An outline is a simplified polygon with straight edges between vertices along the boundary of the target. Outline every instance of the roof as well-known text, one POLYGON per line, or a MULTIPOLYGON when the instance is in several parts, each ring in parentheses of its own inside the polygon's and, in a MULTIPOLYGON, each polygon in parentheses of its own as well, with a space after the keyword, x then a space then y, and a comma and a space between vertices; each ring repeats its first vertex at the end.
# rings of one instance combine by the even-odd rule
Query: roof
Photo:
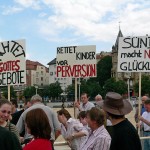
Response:
POLYGON ((56 64, 56 58, 55 58, 46 65, 49 65, 56 64))
POLYGON ((121 31, 122 30, 119 30, 117 38, 115 43, 115 47, 119 45, 119 37, 123 37, 123 35, 121 31))
POLYGON ((119 51, 118 50, 119 41, 119 37, 123 37, 122 31, 119 29, 119 30, 115 44, 112 48, 113 49, 112 52, 114 51, 115 52, 119 51))
POLYGON ((45 66, 37 61, 26 60, 26 69, 29 70, 36 70, 37 68, 37 66, 43 66, 46 70, 47 73, 49 69, 45 66))

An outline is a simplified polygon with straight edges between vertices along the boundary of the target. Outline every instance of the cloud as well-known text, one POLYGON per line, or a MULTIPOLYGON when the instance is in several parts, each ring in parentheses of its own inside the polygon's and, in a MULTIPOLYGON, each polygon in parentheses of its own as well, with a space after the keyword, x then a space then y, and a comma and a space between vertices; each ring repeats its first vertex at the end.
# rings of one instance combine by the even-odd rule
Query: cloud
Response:
POLYGON ((38 21, 40 33, 44 35, 42 36, 53 40, 51 37, 58 35, 63 39, 63 35, 65 35, 66 29, 72 32, 72 37, 76 38, 80 36, 96 41, 111 41, 115 38, 117 33, 119 29, 119 23, 121 20, 121 28, 123 32, 128 36, 134 33, 138 35, 149 33, 149 27, 150 23, 149 16, 150 8, 149 10, 150 1, 132 0, 120 1, 122 0, 109 0, 107 1, 95 0, 93 4, 92 0, 81 1, 83 0, 63 0, 65 1, 59 0, 43 0, 44 4, 53 10, 53 14, 49 15, 46 19, 40 20, 38 21))
POLYGON ((41 8, 40 4, 41 0, 13 0, 18 4, 19 4, 24 7, 27 8, 32 7, 30 8, 36 9, 40 9, 41 8))
POLYGON ((21 12, 23 9, 24 8, 13 6, 8 6, 3 8, 4 11, 1 13, 4 15, 11 15, 15 13, 21 12))
POLYGON ((42 11, 39 15, 39 17, 46 17, 47 15, 47 13, 43 12, 42 11))
POLYGON ((66 42, 64 41, 72 42, 76 42, 82 39, 87 39, 92 41, 109 42, 116 39, 117 34, 119 29, 119 22, 121 22, 120 26, 124 35, 128 36, 137 35, 143 35, 150 34, 149 28, 150 24, 149 16, 150 8, 150 1, 148 0, 104 0, 106 1, 100 0, 85 0, 87 1, 81 0, 14 0, 16 6, 10 7, 10 9, 6 9, 5 14, 9 14, 21 11, 23 9, 29 9, 29 8, 38 10, 37 14, 37 26, 38 32, 42 38, 46 39, 46 40, 54 42, 58 41, 66 42))

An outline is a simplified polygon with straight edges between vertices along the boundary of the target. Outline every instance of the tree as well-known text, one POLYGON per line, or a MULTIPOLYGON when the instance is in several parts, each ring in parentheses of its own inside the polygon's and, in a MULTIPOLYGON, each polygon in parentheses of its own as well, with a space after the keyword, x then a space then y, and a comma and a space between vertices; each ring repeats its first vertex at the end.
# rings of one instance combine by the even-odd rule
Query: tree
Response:
POLYGON ((106 95, 107 92, 116 92, 122 95, 127 93, 128 87, 127 83, 126 82, 121 80, 117 81, 116 82, 115 78, 112 78, 108 79, 105 83, 104 87, 103 91, 104 89, 103 96, 106 95))
POLYGON ((26 99, 30 98, 34 95, 36 94, 36 88, 33 86, 29 86, 31 87, 28 87, 24 90, 23 95, 26 99))
POLYGON ((101 86, 102 88, 105 83, 105 81, 111 78, 111 74, 112 62, 112 57, 110 56, 106 56, 104 57, 98 62, 97 67, 97 80, 101 86))
MULTIPOLYGON (((142 75, 141 80, 141 95, 149 94, 150 96, 150 76, 146 75, 142 75)), ((134 85, 135 92, 138 93, 139 93, 139 82, 136 82, 134 85)))
POLYGON ((54 97, 52 98, 59 97, 63 91, 61 88, 60 84, 57 80, 56 82, 49 85, 49 97, 54 97))
MULTIPOLYGON (((17 96, 16 97, 16 92, 14 90, 13 86, 10 86, 10 97, 12 98, 16 98, 17 96)), ((5 88, 3 92, 3 96, 7 99, 8 99, 8 88, 5 88)))

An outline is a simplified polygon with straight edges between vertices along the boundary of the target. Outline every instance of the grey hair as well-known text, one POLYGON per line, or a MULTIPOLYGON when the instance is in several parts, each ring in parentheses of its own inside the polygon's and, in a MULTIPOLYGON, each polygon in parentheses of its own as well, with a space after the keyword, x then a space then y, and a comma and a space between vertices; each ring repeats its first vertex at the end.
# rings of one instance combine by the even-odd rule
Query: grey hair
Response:
POLYGON ((31 102, 35 101, 42 102, 42 97, 40 95, 36 94, 37 95, 33 95, 31 98, 31 102))

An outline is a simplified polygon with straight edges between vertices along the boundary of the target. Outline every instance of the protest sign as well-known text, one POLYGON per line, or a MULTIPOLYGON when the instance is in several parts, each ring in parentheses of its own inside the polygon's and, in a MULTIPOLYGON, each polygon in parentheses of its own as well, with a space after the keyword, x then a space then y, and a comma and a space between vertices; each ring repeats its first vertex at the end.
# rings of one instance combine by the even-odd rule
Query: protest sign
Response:
POLYGON ((25 40, 16 40, 18 41, 11 40, 13 41, 8 41, 0 42, 0 86, 15 85, 27 84, 26 83, 26 66, 25 55, 26 57, 25 50, 25 40))
POLYGON ((58 46, 57 51, 56 68, 56 77, 61 77, 63 78, 70 77, 78 78, 83 77, 81 78, 88 77, 96 77, 96 46, 92 45, 88 46, 77 46, 59 47, 58 46))
POLYGON ((120 37, 119 40, 118 57, 118 72, 150 72, 150 37, 148 36, 141 36, 137 37, 120 37))

